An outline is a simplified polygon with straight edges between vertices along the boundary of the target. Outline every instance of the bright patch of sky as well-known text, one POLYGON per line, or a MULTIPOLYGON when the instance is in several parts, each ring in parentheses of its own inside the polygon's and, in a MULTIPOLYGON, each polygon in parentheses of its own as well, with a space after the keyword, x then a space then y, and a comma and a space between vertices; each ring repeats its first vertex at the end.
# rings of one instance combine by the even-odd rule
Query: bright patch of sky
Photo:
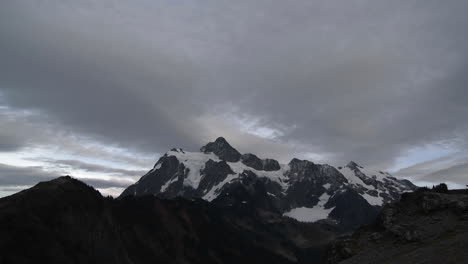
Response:
POLYGON ((120 188, 112 187, 110 188, 98 188, 97 190, 104 196, 109 196, 118 197, 124 190, 124 188, 120 188))
MULTIPOLYGON (((94 157, 80 156, 67 153, 53 148, 29 147, 19 151, 11 152, 0 152, 0 163, 21 168, 35 167, 40 168, 45 172, 54 174, 58 176, 69 175, 82 180, 96 180, 108 181, 110 185, 117 183, 120 185, 129 185, 133 183, 145 173, 152 165, 144 166, 112 160, 105 160, 106 156, 100 159, 94 157), (66 161, 72 161, 67 165, 66 161), (78 166, 85 163, 85 166, 78 166), (128 171, 128 176, 124 174, 128 171), (73 164, 77 161, 78 165, 73 164)), ((10 195, 18 191, 32 186, 20 186, 15 188, 5 187, 0 190, 0 197, 10 195)), ((120 194, 122 188, 117 187, 99 188, 103 195, 108 195, 115 196, 120 194)), ((119 152, 123 153, 124 151, 113 147, 114 155, 119 152)))
MULTIPOLYGON (((64 169, 64 166, 59 167, 53 165, 53 161, 62 160, 77 160, 93 164, 97 164, 114 168, 130 170, 145 170, 150 167, 140 166, 134 164, 121 162, 105 159, 106 157, 102 159, 95 158, 95 157, 79 156, 60 151, 56 149, 49 148, 47 149, 40 147, 30 148, 26 148, 22 150, 14 152, 0 152, 0 160, 4 163, 9 165, 21 167, 36 166, 42 166, 50 170, 59 169, 59 168, 64 169), (42 157, 49 157, 46 159, 42 157)), ((74 171, 70 165, 70 171, 74 171)), ((89 172, 84 174, 90 174, 89 172)))
POLYGON ((273 140, 277 139, 286 135, 290 133, 296 129, 295 125, 287 127, 283 125, 279 124, 274 124, 271 122, 265 117, 251 115, 243 112, 237 107, 232 105, 215 107, 217 108, 216 112, 219 117, 230 122, 241 132, 257 136, 261 138, 273 140))
POLYGON ((0 198, 3 197, 11 195, 25 189, 31 187, 29 186, 0 186, 0 198))
POLYGON ((285 129, 276 128, 270 127, 266 125, 262 125, 261 119, 250 116, 245 115, 241 117, 235 116, 231 116, 231 118, 239 127, 240 131, 254 135, 262 138, 271 139, 275 139, 284 135, 285 133, 285 129))
POLYGON ((411 149, 405 154, 397 158, 394 166, 389 169, 390 172, 395 172, 399 170, 416 164, 439 159, 445 157, 450 156, 458 152, 458 150, 450 145, 441 143, 436 143, 434 144, 430 144, 418 147, 411 149))

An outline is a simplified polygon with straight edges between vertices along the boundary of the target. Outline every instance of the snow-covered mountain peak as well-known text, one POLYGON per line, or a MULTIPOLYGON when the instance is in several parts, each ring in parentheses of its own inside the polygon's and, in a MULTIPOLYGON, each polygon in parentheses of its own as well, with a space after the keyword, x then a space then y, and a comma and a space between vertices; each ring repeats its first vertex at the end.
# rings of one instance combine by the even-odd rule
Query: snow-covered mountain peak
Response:
POLYGON ((383 204, 391 202, 397 199, 402 193, 414 190, 415 186, 410 182, 406 180, 400 180, 394 177, 389 173, 361 166, 353 162, 344 167, 340 167, 339 171, 343 174, 348 181, 349 185, 356 189, 369 203, 373 205, 382 206, 383 204))
POLYGON ((164 198, 183 197, 189 199, 198 198, 228 205, 236 203, 236 199, 256 201, 262 201, 260 205, 270 207, 269 210, 275 210, 292 217, 299 214, 301 219, 313 219, 322 218, 324 214, 349 225, 364 221, 364 216, 355 215, 351 222, 347 222, 350 215, 361 214, 359 210, 368 210, 399 199, 401 193, 412 190, 416 187, 408 181, 399 180, 387 173, 363 167, 353 162, 348 163, 346 167, 335 167, 325 164, 318 164, 305 160, 293 159, 287 164, 281 164, 273 159, 262 159, 251 153, 242 154, 234 148, 223 138, 219 138, 215 141, 210 143, 201 148, 201 152, 190 152, 177 148, 171 150, 159 159, 155 166, 135 184, 129 187, 123 192, 122 196, 151 194, 164 198), (317 216, 304 217, 307 213, 320 214, 317 216), (234 200, 234 193, 238 194, 234 200))

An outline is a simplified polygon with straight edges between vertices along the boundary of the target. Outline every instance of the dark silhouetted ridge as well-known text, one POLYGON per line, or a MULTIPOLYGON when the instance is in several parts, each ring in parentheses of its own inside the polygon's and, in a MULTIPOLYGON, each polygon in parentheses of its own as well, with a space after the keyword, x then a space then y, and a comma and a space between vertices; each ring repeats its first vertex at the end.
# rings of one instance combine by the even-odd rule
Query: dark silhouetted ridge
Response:
POLYGON ((333 237, 332 233, 325 231, 313 224, 305 225, 273 213, 265 215, 252 206, 241 203, 223 206, 199 200, 190 201, 182 199, 162 200, 153 196, 127 197, 120 199, 104 198, 93 188, 71 177, 61 177, 50 181, 40 183, 29 189, 8 197, 0 199, 0 263, 114 263, 118 264, 173 263, 309 263, 320 258, 325 243, 333 237))

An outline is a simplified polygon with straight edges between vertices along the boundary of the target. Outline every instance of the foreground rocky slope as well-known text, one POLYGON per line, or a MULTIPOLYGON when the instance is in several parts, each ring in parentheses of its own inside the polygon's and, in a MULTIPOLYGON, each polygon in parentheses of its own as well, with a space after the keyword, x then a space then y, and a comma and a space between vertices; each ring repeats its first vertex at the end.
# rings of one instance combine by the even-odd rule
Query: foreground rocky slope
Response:
POLYGON ((212 202, 226 205, 230 203, 250 203, 247 198, 239 195, 232 197, 233 192, 241 193, 235 189, 248 189, 247 194, 265 202, 262 205, 264 209, 277 212, 304 222, 328 221, 335 224, 343 230, 351 230, 361 225, 373 222, 381 206, 399 199, 402 193, 414 190, 415 186, 410 181, 397 179, 386 172, 370 170, 352 162, 343 167, 336 168, 326 164, 318 164, 305 160, 293 159, 286 165, 272 159, 261 159, 253 154, 241 154, 222 137, 201 148, 201 152, 187 152, 181 149, 173 149, 160 158, 154 167, 136 183, 125 190, 120 197, 150 195, 166 198, 182 197, 188 199, 200 198, 212 202), (257 189, 262 192, 253 193, 257 189))
MULTIPOLYGON (((68 177, 61 177, 52 181, 40 183, 32 188, 0 200, 0 263, 120 263, 124 264, 157 263, 319 263, 324 245, 333 239, 333 234, 317 224, 304 224, 255 207, 245 203, 230 204, 226 206, 218 205, 201 200, 190 201, 181 199, 161 200, 153 196, 129 197, 122 199, 103 198, 99 192, 79 181, 68 177)), ((258 200, 256 205, 261 205, 262 201, 258 200)), ((238 189, 239 193, 248 189, 238 189)), ((247 197, 245 193, 237 194, 247 197)))
POLYGON ((394 264, 410 264, 468 263, 468 204, 468 190, 440 192, 433 190, 422 190, 416 192, 403 195, 401 202, 386 206, 382 211, 374 225, 359 230, 351 236, 341 238, 332 244, 328 253, 328 263, 359 264, 383 263, 394 264))

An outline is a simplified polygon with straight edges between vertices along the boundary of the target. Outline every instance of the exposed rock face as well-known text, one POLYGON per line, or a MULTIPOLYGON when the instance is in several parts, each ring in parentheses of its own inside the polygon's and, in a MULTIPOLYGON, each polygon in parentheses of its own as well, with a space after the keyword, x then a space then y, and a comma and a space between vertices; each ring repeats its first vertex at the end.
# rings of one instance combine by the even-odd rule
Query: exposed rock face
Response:
POLYGON ((249 154, 243 154, 241 158, 243 164, 247 166, 248 166, 257 170, 263 170, 263 165, 262 160, 253 154, 247 153, 249 154))
POLYGON ((360 195, 356 192, 351 189, 346 189, 341 195, 337 195, 333 197, 329 200, 325 206, 330 208, 333 207, 338 209, 332 211, 329 215, 330 218, 335 219, 340 219, 341 227, 345 230, 351 230, 359 227, 363 225, 367 225, 372 223, 376 218, 379 212, 379 208, 371 205, 360 195))
POLYGON ((266 159, 262 161, 263 165, 263 170, 268 171, 277 171, 281 169, 279 162, 273 159, 266 159))
POLYGON ((345 166, 351 169, 352 170, 358 170, 360 168, 364 168, 360 166, 356 163, 357 162, 351 161, 345 166))
POLYGON ((374 224, 366 228, 361 229, 351 236, 342 238, 332 244, 329 249, 328 263, 358 264, 383 263, 426 263, 430 264, 443 263, 468 263, 468 253, 466 249, 468 242, 468 191, 448 191, 448 193, 439 193, 429 190, 404 194, 400 202, 389 204, 382 210, 374 224))
POLYGON ((157 193, 161 193, 160 198, 174 198, 183 194, 183 188, 184 190, 183 182, 188 171, 184 164, 180 162, 176 157, 165 155, 158 161, 152 170, 151 170, 135 184, 130 186, 123 192, 122 196, 152 194, 157 193), (168 188, 163 188, 168 182, 172 183, 166 187, 168 188))
POLYGON ((299 220, 313 222, 321 220, 329 220, 343 230, 350 230, 373 221, 380 207, 387 203, 398 200, 401 194, 408 191, 414 190, 415 186, 408 181, 399 180, 384 172, 367 169, 351 161, 347 166, 338 168, 325 164, 316 164, 306 160, 292 159, 289 164, 281 164, 277 161, 272 159, 261 159, 253 154, 241 154, 222 138, 218 138, 215 142, 208 144, 202 148, 202 152, 187 152, 180 149, 174 149, 165 154, 150 172, 124 191, 121 197, 151 194, 164 198, 184 197, 188 199, 201 198, 208 201, 220 201, 218 197, 222 196, 226 203, 234 203, 229 195, 232 186, 236 186, 237 191, 253 197, 263 202, 262 206, 269 205, 268 210, 276 211, 299 220), (252 194, 252 190, 265 190, 256 194, 252 194), (239 186, 246 187, 244 192, 239 186), (320 215, 319 219, 313 215, 320 215), (261 189, 256 185, 262 185, 261 189))
MULTIPOLYGON (((0 263, 105 263, 128 264, 165 263, 171 264, 194 263, 271 263, 275 264, 304 263, 317 263, 321 256, 323 245, 333 238, 333 234, 325 231, 315 224, 302 224, 273 213, 265 217, 247 204, 242 203, 225 207, 199 200, 191 201, 181 199, 161 200, 153 196, 132 197, 116 200, 102 197, 95 189, 69 177, 62 177, 52 181, 41 183, 32 188, 9 197, 0 199, 0 263)), ((244 191, 256 195, 249 188, 263 188, 253 182, 258 179, 246 176, 245 180, 253 180, 244 186, 244 191)))
POLYGON ((241 174, 238 180, 225 188, 222 192, 213 202, 213 203, 225 206, 239 205, 243 204, 247 207, 253 210, 263 209, 280 214, 281 205, 276 204, 277 200, 270 195, 268 195, 268 191, 276 187, 278 192, 281 188, 277 188, 277 185, 268 186, 272 183, 264 178, 258 178, 255 174, 250 171, 246 171, 241 174))
POLYGON ((315 164, 309 161, 294 159, 289 164, 289 171, 286 172, 289 182, 289 186, 287 194, 287 197, 293 208, 296 207, 312 207, 317 204, 323 194, 328 194, 336 193, 336 191, 344 186, 347 182, 346 178, 334 168, 328 165, 323 165, 315 164))
POLYGON ((242 163, 249 167, 250 167, 256 170, 263 170, 263 165, 262 160, 255 155, 253 154, 247 153, 249 154, 243 154, 241 157, 242 163))
POLYGON ((209 143, 205 146, 201 148, 201 152, 208 154, 209 153, 213 153, 222 160, 230 162, 237 162, 241 159, 241 154, 228 143, 224 138, 220 137, 218 138, 217 138, 215 142, 211 142, 209 143))
POLYGON ((278 161, 272 159, 268 159, 262 160, 255 155, 253 154, 247 153, 249 154, 244 154, 241 156, 241 160, 243 164, 256 170, 273 171, 277 171, 281 169, 280 165, 279 165, 278 161))
POLYGON ((229 174, 234 174, 234 173, 228 164, 224 161, 215 162, 211 159, 207 161, 203 170, 201 170, 201 175, 202 175, 200 183, 198 190, 202 191, 201 192, 200 196, 207 193, 210 190, 222 182, 227 178, 229 174))

